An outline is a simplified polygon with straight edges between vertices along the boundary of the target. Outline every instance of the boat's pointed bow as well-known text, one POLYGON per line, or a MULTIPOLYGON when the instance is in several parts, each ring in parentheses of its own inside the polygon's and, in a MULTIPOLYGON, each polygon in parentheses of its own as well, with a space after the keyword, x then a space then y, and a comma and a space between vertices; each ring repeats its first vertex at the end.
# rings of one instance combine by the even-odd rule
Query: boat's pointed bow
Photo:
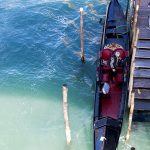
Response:
POLYGON ((117 1, 119 0, 111 0, 110 4, 109 5, 108 17, 107 15, 108 19, 108 21, 113 21, 111 20, 115 21, 113 20, 120 20, 118 19, 123 20, 125 19, 125 16, 122 8, 119 2, 117 1))
POLYGON ((108 119, 107 121, 108 125, 100 126, 102 125, 102 121, 99 120, 99 121, 94 124, 94 150, 116 150, 118 144, 121 128, 121 124, 116 122, 116 123, 111 122, 111 123, 109 123, 108 119), (113 126, 111 126, 111 124, 112 123, 113 123, 113 126))
POLYGON ((99 128, 94 130, 94 150, 104 150, 104 146, 105 142, 106 139, 105 134, 106 127, 102 127, 104 128, 99 128))

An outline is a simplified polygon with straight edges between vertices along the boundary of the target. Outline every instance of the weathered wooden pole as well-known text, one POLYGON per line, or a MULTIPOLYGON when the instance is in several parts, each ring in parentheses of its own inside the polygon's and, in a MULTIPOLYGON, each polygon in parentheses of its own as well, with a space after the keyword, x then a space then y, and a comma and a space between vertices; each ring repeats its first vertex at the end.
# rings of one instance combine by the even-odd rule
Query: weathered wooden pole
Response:
POLYGON ((80 8, 80 38, 81 42, 80 40, 81 44, 81 60, 83 64, 85 62, 84 53, 84 37, 83 24, 83 8, 80 8))
POLYGON ((134 94, 133 92, 131 95, 131 104, 129 116, 129 120, 127 132, 126 137, 126 144, 128 142, 130 135, 132 123, 132 121, 134 110, 134 97, 135 99, 134 94))
MULTIPOLYGON (((132 30, 132 36, 133 34, 132 42, 132 46, 133 48, 136 36, 137 23, 138 13, 140 4, 140 0, 138 0, 138 2, 136 6, 134 14, 134 18, 132 30)), ((133 50, 131 47, 131 55, 133 50)))
POLYGON ((135 62, 135 58, 137 47, 136 47, 138 40, 139 32, 139 28, 137 28, 137 31, 135 37, 134 45, 132 45, 133 50, 132 55, 131 61, 130 72, 129 88, 129 94, 128 103, 128 107, 130 107, 131 99, 131 95, 133 87, 133 80, 134 76, 135 62))
POLYGON ((132 123, 133 114, 134 110, 134 101, 135 95, 132 90, 133 90, 133 80, 134 76, 135 62, 135 58, 137 47, 136 47, 138 40, 139 32, 139 28, 135 28, 137 29, 135 36, 134 46, 133 44, 132 47, 133 45, 133 50, 131 62, 130 73, 129 89, 129 96, 128 103, 128 107, 130 107, 129 120, 127 132, 126 137, 126 143, 128 142, 130 135, 132 123))
POLYGON ((68 95, 67 97, 68 91, 68 89, 66 84, 64 84, 62 88, 63 92, 63 106, 64 118, 64 122, 66 135, 67 145, 69 145, 71 141, 71 132, 69 124, 68 111, 68 104, 67 99, 68 95))

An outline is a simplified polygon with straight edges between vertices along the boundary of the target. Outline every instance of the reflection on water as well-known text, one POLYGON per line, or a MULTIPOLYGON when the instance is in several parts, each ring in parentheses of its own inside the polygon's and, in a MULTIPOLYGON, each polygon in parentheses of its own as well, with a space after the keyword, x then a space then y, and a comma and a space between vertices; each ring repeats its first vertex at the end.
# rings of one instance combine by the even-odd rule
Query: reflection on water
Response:
MULTIPOLYGON (((102 26, 98 23, 100 15, 104 17, 106 6, 110 0, 75 0, 26 0, 1 0, 0 11, 0 53, 1 57, 0 62, 0 120, 0 149, 5 150, 46 150, 50 149, 59 150, 90 150, 93 148, 92 137, 92 120, 95 77, 95 67, 97 59, 97 55, 99 50, 100 38, 102 30, 102 26), (65 139, 62 104, 62 91, 61 87, 63 83, 67 83, 69 88, 69 117, 71 126, 72 140, 71 146, 67 147, 65 139), (85 55, 86 63, 81 65, 80 56, 79 21, 79 8, 84 8, 85 55)), ((148 150, 149 146, 149 134, 150 128, 148 123, 139 123, 135 124, 130 140, 128 145, 125 145, 124 138, 126 133, 127 123, 125 119, 124 128, 120 140, 119 150, 128 150, 131 146, 135 146, 139 150, 143 149, 148 150)), ((127 3, 122 0, 122 4, 124 7, 127 3)))

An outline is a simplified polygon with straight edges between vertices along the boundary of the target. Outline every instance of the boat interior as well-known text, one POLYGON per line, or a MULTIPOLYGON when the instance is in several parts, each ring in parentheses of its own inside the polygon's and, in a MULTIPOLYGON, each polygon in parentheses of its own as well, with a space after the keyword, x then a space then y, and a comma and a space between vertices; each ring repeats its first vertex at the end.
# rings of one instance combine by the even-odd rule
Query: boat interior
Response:
POLYGON ((105 33, 105 45, 113 43, 117 43, 121 45, 126 49, 128 49, 128 44, 129 44, 127 39, 128 37, 128 29, 126 24, 118 25, 116 24, 118 23, 115 23, 111 25, 111 23, 109 26, 109 22, 108 22, 105 33))
POLYGON ((100 53, 101 62, 100 71, 101 76, 100 81, 100 99, 101 99, 100 103, 101 117, 110 117, 116 119, 118 119, 118 115, 120 111, 120 105, 122 93, 122 85, 124 81, 124 66, 122 63, 126 56, 126 52, 121 46, 116 44, 112 44, 105 47, 104 48, 100 53), (116 57, 117 54, 118 56, 117 60, 116 59, 112 57, 116 57), (113 64, 113 62, 114 63, 114 67, 113 64), (112 65, 111 63, 112 60, 112 65), (114 61, 119 61, 117 62, 114 61))

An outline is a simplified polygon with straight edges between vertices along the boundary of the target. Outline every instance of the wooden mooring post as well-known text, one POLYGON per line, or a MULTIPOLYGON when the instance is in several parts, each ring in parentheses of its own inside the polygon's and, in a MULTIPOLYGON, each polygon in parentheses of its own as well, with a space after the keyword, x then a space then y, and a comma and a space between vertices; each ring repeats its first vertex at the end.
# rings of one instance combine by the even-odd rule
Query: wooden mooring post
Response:
POLYGON ((63 92, 62 90, 63 94, 63 106, 64 118, 64 122, 66 135, 67 145, 69 145, 71 141, 71 132, 69 124, 68 109, 68 99, 67 101, 68 95, 67 97, 68 93, 68 88, 66 84, 64 84, 62 88, 63 92))
POLYGON ((85 62, 84 53, 84 37, 83 24, 83 8, 80 8, 80 38, 81 42, 80 40, 81 44, 81 60, 83 64, 85 62))
POLYGON ((126 143, 128 142, 130 135, 132 123, 133 114, 134 112, 134 101, 135 95, 133 91, 133 80, 134 76, 135 62, 135 58, 137 47, 136 47, 138 40, 139 32, 139 28, 134 27, 137 29, 135 36, 134 34, 135 38, 134 45, 132 45, 133 50, 132 54, 131 65, 130 70, 130 74, 129 89, 129 93, 128 106, 130 109, 129 116, 129 120, 127 132, 126 137, 126 143))
POLYGON ((132 55, 135 39, 136 41, 136 31, 137 27, 138 13, 140 4, 140 0, 138 0, 138 2, 135 9, 134 13, 134 17, 132 29, 132 42, 131 49, 131 53, 132 55))
POLYGON ((134 94, 133 92, 131 95, 131 105, 129 115, 129 120, 127 132, 126 137, 126 144, 128 142, 130 135, 132 123, 132 121, 134 110, 134 97, 135 99, 134 94))
POLYGON ((131 63, 130 69, 130 73, 129 88, 129 94, 128 103, 128 107, 130 107, 131 101, 131 95, 133 87, 133 79, 134 75, 135 63, 135 58, 137 47, 136 47, 138 40, 139 33, 139 29, 138 27, 135 37, 134 45, 132 45, 132 50, 133 48, 131 63))

